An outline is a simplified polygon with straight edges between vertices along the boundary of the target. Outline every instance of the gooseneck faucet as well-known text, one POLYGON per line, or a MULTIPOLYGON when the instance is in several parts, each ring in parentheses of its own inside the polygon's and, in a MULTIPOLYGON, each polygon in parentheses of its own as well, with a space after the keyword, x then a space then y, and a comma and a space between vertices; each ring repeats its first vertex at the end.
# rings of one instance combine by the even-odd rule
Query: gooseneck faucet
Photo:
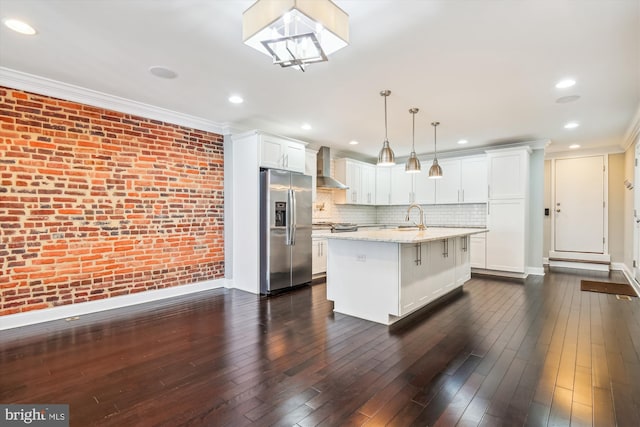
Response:
POLYGON ((419 209, 420 219, 419 224, 417 224, 419 230, 425 230, 426 228, 424 224, 424 213, 423 209, 419 204, 413 203, 408 207, 407 212, 405 219, 405 221, 409 221, 410 219, 410 213, 411 209, 415 207, 419 209))

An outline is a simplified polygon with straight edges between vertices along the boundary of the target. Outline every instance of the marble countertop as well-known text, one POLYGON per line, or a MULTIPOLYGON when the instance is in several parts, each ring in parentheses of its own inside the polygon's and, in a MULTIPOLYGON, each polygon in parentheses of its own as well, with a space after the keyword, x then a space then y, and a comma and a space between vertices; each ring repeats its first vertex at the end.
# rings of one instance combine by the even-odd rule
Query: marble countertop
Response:
POLYGON ((359 230, 355 232, 332 233, 321 236, 328 239, 349 240, 354 240, 412 244, 444 239, 448 238, 489 232, 487 228, 445 228, 427 227, 427 229, 422 231, 412 228, 398 229, 391 228, 372 230, 359 230))

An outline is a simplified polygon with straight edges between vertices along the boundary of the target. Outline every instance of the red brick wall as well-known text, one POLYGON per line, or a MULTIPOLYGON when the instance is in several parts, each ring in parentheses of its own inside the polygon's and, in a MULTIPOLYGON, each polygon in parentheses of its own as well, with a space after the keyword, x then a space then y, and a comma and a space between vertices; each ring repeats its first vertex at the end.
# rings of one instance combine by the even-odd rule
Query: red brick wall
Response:
POLYGON ((0 87, 0 293, 0 315, 4 315, 197 282, 224 277, 223 220, 223 139, 220 135, 6 88, 0 87))

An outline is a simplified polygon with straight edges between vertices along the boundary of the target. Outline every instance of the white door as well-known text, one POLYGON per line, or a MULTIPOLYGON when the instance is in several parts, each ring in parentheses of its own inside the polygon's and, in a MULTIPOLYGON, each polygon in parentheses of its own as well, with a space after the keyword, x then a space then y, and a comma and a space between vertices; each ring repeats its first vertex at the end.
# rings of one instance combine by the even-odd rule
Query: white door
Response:
POLYGON ((407 205, 413 202, 413 174, 406 173, 403 165, 397 165, 390 168, 391 172, 391 205, 407 205))
POLYGON ((561 159, 555 161, 555 200, 554 207, 555 229, 555 251, 593 253, 604 253, 604 156, 594 156, 571 159, 561 159))
POLYGON ((635 172, 634 185, 634 212, 635 228, 634 245, 635 251, 634 255, 635 265, 635 277, 638 282, 640 282, 640 165, 640 142, 636 143, 635 160, 634 168, 635 172))
POLYGON ((466 203, 487 203, 487 161, 485 157, 475 158, 461 159, 461 181, 460 185, 461 189, 461 202, 466 203))
POLYGON ((375 203, 377 205, 389 205, 391 202, 391 169, 388 167, 377 167, 375 172, 376 176, 375 189, 376 194, 375 203))
POLYGON ((506 271, 520 273, 525 273, 525 247, 526 203, 523 199, 503 200, 490 200, 488 204, 487 227, 490 231, 486 235, 486 268, 492 270, 506 271))

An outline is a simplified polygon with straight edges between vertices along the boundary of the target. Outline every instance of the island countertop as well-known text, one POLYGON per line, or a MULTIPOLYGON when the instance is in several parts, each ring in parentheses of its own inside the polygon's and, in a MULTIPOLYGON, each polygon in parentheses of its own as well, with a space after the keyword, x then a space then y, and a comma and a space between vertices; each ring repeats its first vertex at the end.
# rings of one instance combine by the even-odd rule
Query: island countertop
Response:
POLYGON ((394 229, 364 230, 353 232, 333 233, 322 236, 328 239, 369 241, 408 244, 413 244, 445 239, 455 237, 489 232, 487 228, 445 228, 427 227, 427 230, 407 229, 398 228, 394 229))

